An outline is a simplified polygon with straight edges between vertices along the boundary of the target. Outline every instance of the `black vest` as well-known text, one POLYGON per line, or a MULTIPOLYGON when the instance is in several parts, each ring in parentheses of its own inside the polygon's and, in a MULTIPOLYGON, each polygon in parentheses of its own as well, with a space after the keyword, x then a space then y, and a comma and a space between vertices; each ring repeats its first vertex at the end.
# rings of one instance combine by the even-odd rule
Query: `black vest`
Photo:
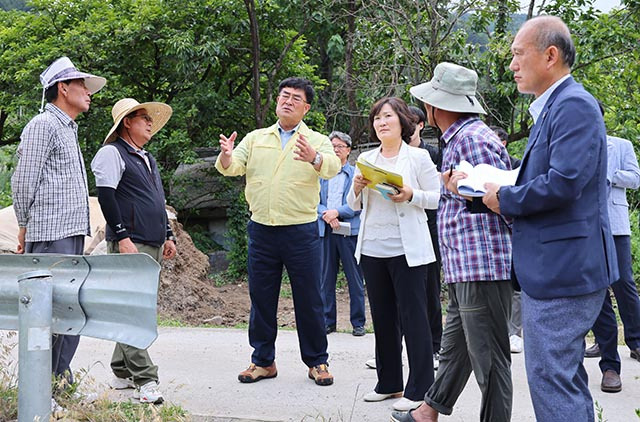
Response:
MULTIPOLYGON (((119 138, 111 144, 116 147, 125 163, 125 170, 116 189, 115 196, 121 213, 122 221, 128 232, 132 242, 145 244, 160 248, 165 243, 167 232, 167 217, 165 209, 165 197, 159 172, 154 158, 147 153, 151 170, 151 173, 143 158, 129 145, 123 139, 119 138)), ((118 241, 112 229, 107 224, 106 229, 106 240, 111 241, 118 241)))

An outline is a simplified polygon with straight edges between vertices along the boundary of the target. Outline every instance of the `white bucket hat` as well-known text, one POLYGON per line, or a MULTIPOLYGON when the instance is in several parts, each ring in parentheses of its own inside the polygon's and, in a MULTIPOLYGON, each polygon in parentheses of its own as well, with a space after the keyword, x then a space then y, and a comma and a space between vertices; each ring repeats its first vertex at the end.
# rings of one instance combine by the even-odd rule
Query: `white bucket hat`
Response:
POLYGON ((440 109, 454 112, 467 113, 476 113, 487 114, 476 98, 477 76, 476 72, 459 65, 451 63, 443 62, 436 66, 432 80, 429 82, 417 85, 410 88, 410 93, 419 100, 425 103, 440 109))
POLYGON ((172 108, 167 104, 159 102, 152 102, 140 103, 134 99, 130 98, 126 98, 118 101, 112 108, 112 115, 114 124, 108 133, 103 143, 106 144, 112 142, 117 138, 116 130, 124 117, 137 110, 141 109, 145 109, 148 115, 153 119, 151 131, 152 136, 156 134, 168 121, 172 114, 172 108))
POLYGON ((84 79, 85 85, 90 92, 90 94, 94 94, 102 88, 103 88, 106 83, 106 79, 95 75, 78 71, 69 58, 63 56, 54 61, 45 71, 40 74, 40 81, 43 87, 43 94, 41 108, 41 112, 43 107, 45 91, 56 83, 61 81, 77 79, 84 79))

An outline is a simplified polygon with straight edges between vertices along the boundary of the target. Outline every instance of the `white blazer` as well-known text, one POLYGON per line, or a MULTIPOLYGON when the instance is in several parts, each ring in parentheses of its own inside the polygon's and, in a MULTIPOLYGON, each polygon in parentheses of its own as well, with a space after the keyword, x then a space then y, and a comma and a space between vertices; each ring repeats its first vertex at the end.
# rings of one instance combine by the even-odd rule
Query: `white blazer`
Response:
MULTIPOLYGON (((428 230, 427 217, 424 209, 437 209, 440 196, 440 181, 436 167, 426 150, 409 146, 402 141, 394 173, 402 174, 403 184, 410 186, 413 190, 413 197, 410 202, 394 203, 398 217, 402 244, 409 267, 424 265, 435 261, 435 254, 428 230)), ((356 260, 360 262, 363 235, 366 229, 369 203, 369 195, 378 194, 365 187, 357 197, 354 192, 353 183, 347 197, 347 203, 354 211, 362 210, 360 217, 361 222, 359 230, 355 254, 356 260)), ((377 148, 363 153, 358 157, 366 159, 369 163, 375 163, 381 149, 377 148)), ((360 170, 356 167, 356 175, 361 174, 360 170)))

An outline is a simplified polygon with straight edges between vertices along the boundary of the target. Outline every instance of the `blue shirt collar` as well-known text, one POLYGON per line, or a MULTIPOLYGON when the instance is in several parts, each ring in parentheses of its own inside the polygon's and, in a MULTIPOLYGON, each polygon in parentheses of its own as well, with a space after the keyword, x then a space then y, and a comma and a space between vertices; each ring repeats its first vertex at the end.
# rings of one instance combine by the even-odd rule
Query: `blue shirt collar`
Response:
POLYGON ((552 94, 559 85, 572 75, 568 74, 561 78, 552 85, 541 95, 537 98, 531 103, 529 108, 529 112, 532 116, 535 124, 546 104, 546 103, 552 94))

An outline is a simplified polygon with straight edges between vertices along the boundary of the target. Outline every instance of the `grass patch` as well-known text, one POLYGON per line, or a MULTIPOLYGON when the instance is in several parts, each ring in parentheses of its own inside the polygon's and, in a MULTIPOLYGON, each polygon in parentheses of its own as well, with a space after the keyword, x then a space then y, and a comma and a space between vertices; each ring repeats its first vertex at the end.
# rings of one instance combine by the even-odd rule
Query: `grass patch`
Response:
MULTIPOLYGON (((63 392, 55 395, 57 402, 66 410, 62 416, 67 421, 116 422, 185 422, 191 420, 188 412, 178 405, 167 403, 158 406, 145 404, 140 404, 137 400, 118 402, 113 402, 103 395, 92 403, 86 403, 84 397, 73 395, 78 391, 105 391, 109 389, 105 386, 98 385, 89 377, 87 369, 82 369, 74 373, 77 382, 72 385, 67 385, 63 392)), ((12 352, 18 345, 17 331, 0 332, 0 421, 15 421, 18 417, 18 388, 17 363, 12 360, 12 352)), ((53 390, 63 391, 59 382, 52 386, 53 390)))

